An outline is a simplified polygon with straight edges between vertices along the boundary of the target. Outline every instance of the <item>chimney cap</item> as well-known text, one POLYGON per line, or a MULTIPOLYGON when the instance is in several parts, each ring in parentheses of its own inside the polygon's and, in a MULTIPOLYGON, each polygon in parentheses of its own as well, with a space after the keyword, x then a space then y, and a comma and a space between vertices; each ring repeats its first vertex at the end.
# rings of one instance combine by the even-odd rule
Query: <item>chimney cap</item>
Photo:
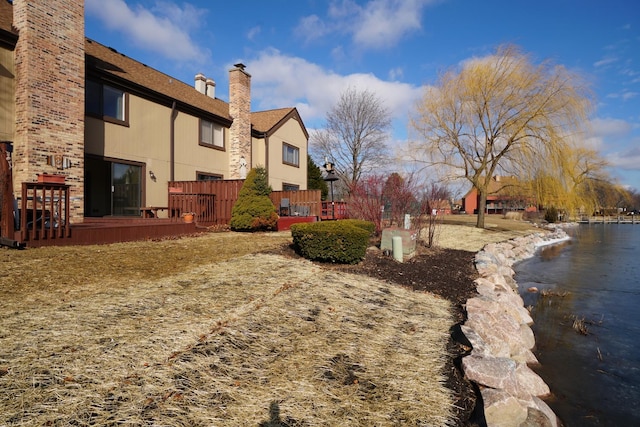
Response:
POLYGON ((235 67, 240 70, 244 71, 245 67, 246 68, 245 64, 241 63, 237 63, 233 65, 235 66, 235 67))

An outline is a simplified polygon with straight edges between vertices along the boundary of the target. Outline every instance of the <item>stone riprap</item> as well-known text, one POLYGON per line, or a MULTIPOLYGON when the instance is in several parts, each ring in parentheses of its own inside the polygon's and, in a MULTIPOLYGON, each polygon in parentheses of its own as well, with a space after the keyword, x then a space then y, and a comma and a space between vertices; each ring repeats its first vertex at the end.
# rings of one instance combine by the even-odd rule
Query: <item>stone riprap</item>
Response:
POLYGON ((475 257, 475 266, 481 277, 475 281, 479 295, 466 301, 467 321, 460 327, 472 346, 472 351, 462 361, 463 370, 468 379, 478 384, 481 392, 486 422, 489 427, 558 426, 557 417, 546 403, 539 398, 550 395, 549 387, 528 365, 539 363, 532 351, 535 345, 535 340, 531 325, 533 321, 519 293, 512 266, 519 261, 532 257, 539 247, 569 239, 563 228, 557 227, 544 232, 540 232, 503 242, 487 244, 475 257))

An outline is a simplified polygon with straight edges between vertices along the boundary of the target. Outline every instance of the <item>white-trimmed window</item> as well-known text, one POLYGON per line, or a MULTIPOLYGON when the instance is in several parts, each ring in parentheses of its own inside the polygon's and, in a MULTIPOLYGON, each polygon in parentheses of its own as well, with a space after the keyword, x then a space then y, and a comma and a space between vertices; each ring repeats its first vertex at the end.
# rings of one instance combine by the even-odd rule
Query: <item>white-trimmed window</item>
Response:
POLYGON ((94 81, 88 80, 86 84, 85 92, 86 90, 85 105, 86 113, 92 115, 100 117, 107 120, 126 123, 128 121, 127 110, 127 93, 117 88, 99 83, 94 81))
POLYGON ((288 144, 283 142, 283 163, 289 165, 299 167, 299 148, 288 144))
POLYGON ((200 145, 208 146, 219 149, 224 149, 224 129, 222 126, 207 120, 200 119, 200 132, 199 141, 200 145))

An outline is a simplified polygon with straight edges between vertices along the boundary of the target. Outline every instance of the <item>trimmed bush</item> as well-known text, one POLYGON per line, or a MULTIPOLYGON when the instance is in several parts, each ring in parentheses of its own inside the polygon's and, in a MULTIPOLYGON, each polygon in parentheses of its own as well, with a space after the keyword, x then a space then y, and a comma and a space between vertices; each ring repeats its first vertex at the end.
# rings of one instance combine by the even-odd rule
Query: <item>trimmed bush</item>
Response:
POLYGON ((376 226, 373 222, 364 220, 356 219, 346 219, 339 222, 342 224, 350 224, 363 229, 367 231, 372 235, 376 230, 376 226))
POLYGON ((341 221, 327 221, 311 223, 300 223, 291 225, 291 230, 295 249, 302 257, 315 261, 348 264, 355 264, 364 259, 371 234, 365 225, 366 221, 358 221, 359 225, 355 225, 354 221, 343 220, 341 221))

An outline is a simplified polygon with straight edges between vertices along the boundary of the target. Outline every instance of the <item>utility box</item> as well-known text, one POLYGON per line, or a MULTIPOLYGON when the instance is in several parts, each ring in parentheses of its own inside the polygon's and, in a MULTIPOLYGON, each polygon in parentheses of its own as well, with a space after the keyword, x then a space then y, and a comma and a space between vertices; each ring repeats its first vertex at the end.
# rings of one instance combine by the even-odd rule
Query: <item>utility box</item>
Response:
POLYGON ((392 241, 393 237, 398 236, 402 238, 402 252, 405 258, 410 258, 415 254, 417 238, 418 237, 417 230, 412 230, 395 227, 391 227, 382 230, 381 246, 381 250, 391 252, 393 249, 393 243, 392 241))

